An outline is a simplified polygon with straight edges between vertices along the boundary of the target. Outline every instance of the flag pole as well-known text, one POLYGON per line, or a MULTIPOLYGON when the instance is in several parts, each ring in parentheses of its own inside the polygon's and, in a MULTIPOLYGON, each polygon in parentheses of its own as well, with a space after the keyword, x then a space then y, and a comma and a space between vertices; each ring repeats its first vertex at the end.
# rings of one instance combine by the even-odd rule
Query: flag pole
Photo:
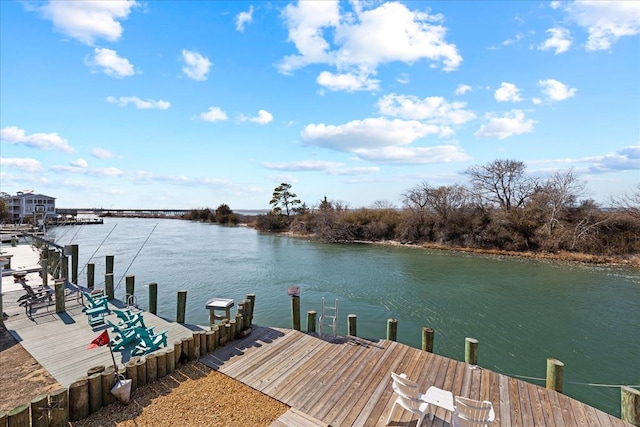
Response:
POLYGON ((112 347, 110 340, 109 335, 107 330, 104 331, 107 333, 108 341, 108 345, 112 359, 114 367, 114 373, 115 371, 116 380, 118 377, 118 369, 113 352, 112 347))

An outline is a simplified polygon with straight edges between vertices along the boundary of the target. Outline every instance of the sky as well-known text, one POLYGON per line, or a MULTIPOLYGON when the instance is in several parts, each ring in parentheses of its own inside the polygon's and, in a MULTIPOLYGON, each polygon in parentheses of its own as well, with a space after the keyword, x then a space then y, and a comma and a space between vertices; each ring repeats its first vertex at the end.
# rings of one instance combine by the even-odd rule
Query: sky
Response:
POLYGON ((232 209, 267 209, 275 187, 285 181, 306 205, 314 207, 325 197, 358 209, 382 201, 401 207, 403 192, 424 182, 432 186, 469 184, 465 169, 500 159, 523 161, 529 174, 544 179, 555 171, 572 169, 587 189, 582 196, 606 205, 610 198, 631 193, 640 182, 640 2, 626 1, 302 1, 298 2, 236 1, 0 1, 0 191, 11 194, 27 190, 56 197, 57 208, 190 209, 228 204, 232 209))

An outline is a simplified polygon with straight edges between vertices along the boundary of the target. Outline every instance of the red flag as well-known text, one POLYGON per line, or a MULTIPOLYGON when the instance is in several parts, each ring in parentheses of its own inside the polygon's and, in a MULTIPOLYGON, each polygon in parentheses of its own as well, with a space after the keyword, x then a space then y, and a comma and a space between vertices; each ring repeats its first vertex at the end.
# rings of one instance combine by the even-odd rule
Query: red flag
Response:
POLYGON ((107 345, 109 342, 109 336, 107 330, 105 330, 88 345, 87 349, 91 349, 102 346, 107 345))

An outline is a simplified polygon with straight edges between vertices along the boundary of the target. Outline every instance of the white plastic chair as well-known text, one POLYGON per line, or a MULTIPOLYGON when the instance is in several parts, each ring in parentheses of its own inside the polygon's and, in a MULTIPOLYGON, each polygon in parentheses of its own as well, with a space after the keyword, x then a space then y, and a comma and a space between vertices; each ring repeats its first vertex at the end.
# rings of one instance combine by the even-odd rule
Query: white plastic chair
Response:
POLYGON ((453 427, 473 427, 486 426, 495 420, 495 414, 491 401, 479 401, 467 398, 456 396, 454 405, 455 409, 452 418, 453 427))
POLYGON ((392 387, 396 395, 398 395, 387 420, 386 425, 389 425, 394 411, 397 405, 399 405, 405 409, 419 416, 417 427, 420 427, 427 412, 428 407, 428 403, 422 400, 422 393, 419 392, 417 384, 407 378, 406 374, 397 374, 392 372, 391 374, 393 382, 392 387))

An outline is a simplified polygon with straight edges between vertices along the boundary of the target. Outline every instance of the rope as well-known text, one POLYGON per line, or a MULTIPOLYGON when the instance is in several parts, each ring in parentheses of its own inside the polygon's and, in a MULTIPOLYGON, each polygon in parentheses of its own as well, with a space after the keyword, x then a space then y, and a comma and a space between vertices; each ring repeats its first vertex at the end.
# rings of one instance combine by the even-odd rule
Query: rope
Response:
POLYGON ((112 229, 107 235, 96 249, 87 262, 83 267, 79 274, 82 274, 84 271, 86 267, 97 252, 104 243, 114 230, 118 224, 116 223, 112 229))
MULTIPOLYGON (((565 381, 566 383, 576 385, 596 387, 618 388, 625 387, 640 388, 640 385, 623 385, 611 384, 589 383, 579 382, 565 381)), ((546 379, 544 378, 535 377, 519 375, 511 374, 502 374, 506 375, 510 377, 519 378, 538 381, 546 381, 546 379)))
POLYGON ((158 225, 160 223, 156 223, 156 224, 151 231, 141 246, 125 271, 116 285, 114 290, 119 288, 123 278, 124 278, 135 260, 147 242, 158 225))

